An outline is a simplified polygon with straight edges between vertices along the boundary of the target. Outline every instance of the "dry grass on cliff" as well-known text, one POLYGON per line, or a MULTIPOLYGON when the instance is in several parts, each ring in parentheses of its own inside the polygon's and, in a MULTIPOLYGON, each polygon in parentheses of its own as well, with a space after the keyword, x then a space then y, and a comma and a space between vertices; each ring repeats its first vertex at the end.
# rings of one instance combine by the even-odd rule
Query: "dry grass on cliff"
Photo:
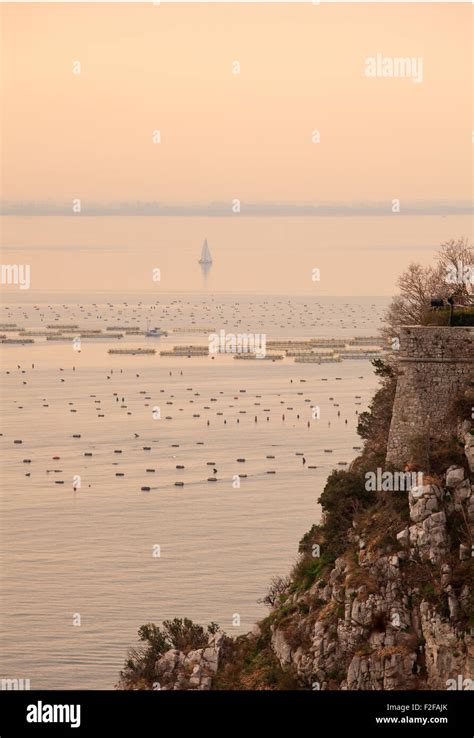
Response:
POLYGON ((293 690, 301 688, 291 673, 283 670, 271 648, 270 641, 270 624, 268 618, 261 623, 261 635, 248 635, 237 638, 228 645, 225 656, 213 681, 213 690, 256 690, 260 691, 277 690, 293 690))

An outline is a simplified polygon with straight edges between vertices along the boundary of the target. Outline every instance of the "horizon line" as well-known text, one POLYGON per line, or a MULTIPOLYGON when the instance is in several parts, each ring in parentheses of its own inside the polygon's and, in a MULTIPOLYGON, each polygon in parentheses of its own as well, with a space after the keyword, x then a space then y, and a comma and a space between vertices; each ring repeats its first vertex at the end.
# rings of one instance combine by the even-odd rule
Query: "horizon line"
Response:
POLYGON ((312 202, 264 201, 213 201, 206 203, 166 203, 154 200, 118 200, 106 201, 75 198, 68 202, 62 202, 47 200, 5 200, 0 203, 0 216, 61 216, 65 217, 90 216, 142 216, 165 217, 175 216, 190 217, 228 217, 309 216, 329 216, 333 215, 346 216, 421 215, 472 215, 474 211, 473 203, 469 200, 448 201, 432 200, 423 201, 409 200, 403 205, 403 197, 386 200, 349 202, 341 201, 312 202), (393 211, 393 202, 399 202, 399 210, 393 211), (239 202, 239 208, 235 213, 232 208, 235 202, 239 202))

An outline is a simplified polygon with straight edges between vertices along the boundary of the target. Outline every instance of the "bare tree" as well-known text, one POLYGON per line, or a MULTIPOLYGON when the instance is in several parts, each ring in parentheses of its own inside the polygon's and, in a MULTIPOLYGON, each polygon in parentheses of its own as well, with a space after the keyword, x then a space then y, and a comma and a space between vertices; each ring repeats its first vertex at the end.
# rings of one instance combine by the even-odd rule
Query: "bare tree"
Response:
POLYGON ((441 245, 439 253, 437 257, 437 269, 441 278, 443 278, 448 288, 454 296, 457 303, 461 305, 467 305, 472 304, 474 295, 474 251, 472 247, 466 239, 463 238, 458 240, 451 240, 441 245))
POLYGON ((286 591, 289 586, 291 581, 289 577, 274 576, 271 580, 268 592, 264 598, 257 600, 258 603, 262 603, 272 608, 279 602, 281 596, 286 593, 286 591))
POLYGON ((400 325, 424 325, 431 299, 435 298, 446 299, 451 296, 459 306, 473 304, 474 262, 474 251, 466 238, 457 239, 442 243, 434 265, 425 267, 417 263, 411 263, 408 268, 399 278, 397 283, 400 291, 393 299, 384 317, 382 334, 388 341, 392 341, 399 336, 400 325))

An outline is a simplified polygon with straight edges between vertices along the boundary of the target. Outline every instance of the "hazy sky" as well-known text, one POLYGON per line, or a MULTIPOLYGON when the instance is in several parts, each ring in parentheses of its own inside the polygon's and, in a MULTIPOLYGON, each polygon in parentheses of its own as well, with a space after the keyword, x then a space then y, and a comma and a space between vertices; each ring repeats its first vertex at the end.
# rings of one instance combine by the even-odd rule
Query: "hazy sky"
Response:
POLYGON ((225 200, 282 201, 428 199, 469 199, 471 195, 471 13, 471 5, 205 5, 157 5, 3 5, 3 199, 155 199, 170 203, 225 200), (417 83, 408 78, 366 78, 365 59, 378 53, 393 57, 423 57, 423 82, 417 83), (313 130, 320 130, 321 143, 311 143, 313 130), (159 129, 162 143, 153 145, 152 134, 159 129), (241 62, 241 74, 232 74, 233 61, 241 62), (81 62, 81 75, 73 75, 73 62, 81 62))

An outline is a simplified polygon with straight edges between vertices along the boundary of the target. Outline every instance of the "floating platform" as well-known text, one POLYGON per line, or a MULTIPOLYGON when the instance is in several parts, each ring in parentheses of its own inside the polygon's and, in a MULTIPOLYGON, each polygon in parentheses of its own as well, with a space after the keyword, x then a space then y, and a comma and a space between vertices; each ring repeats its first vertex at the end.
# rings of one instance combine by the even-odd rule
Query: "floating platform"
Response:
POLYGON ((135 349, 109 349, 108 352, 109 354, 118 355, 147 355, 156 354, 156 349, 140 348, 135 349))
POLYGON ((30 344, 34 343, 34 339, 29 338, 23 339, 9 339, 5 338, 1 340, 2 345, 3 344, 11 344, 9 345, 15 344, 19 345, 30 344))
POLYGON ((384 340, 379 336, 368 336, 366 337, 356 337, 349 340, 347 344, 354 345, 364 345, 377 346, 381 346, 385 344, 384 340))
POLYGON ((341 359, 364 359, 368 360, 381 357, 382 353, 381 349, 369 352, 367 351, 345 351, 340 353, 341 359))
POLYGON ((160 356, 171 357, 189 357, 187 358, 196 357, 201 357, 210 355, 208 349, 202 349, 200 350, 176 350, 160 351, 160 356))
POLYGON ((244 360, 255 360, 259 361, 268 360, 274 361, 277 360, 281 360, 285 357, 281 354, 272 354, 258 355, 254 353, 238 353, 234 355, 233 359, 244 360))
POLYGON ((45 327, 49 329, 66 330, 77 330, 79 329, 79 325, 75 324, 62 324, 57 323, 53 324, 49 324, 45 327))
POLYGON ((339 355, 335 354, 331 356, 318 355, 314 354, 314 355, 301 356, 295 358, 295 363, 313 363, 317 364, 328 363, 338 363, 342 361, 341 357, 339 355))
POLYGON ((117 331, 121 332, 121 331, 129 333, 136 333, 140 332, 140 328, 138 327, 116 326, 107 326, 105 330, 108 331, 117 331))

